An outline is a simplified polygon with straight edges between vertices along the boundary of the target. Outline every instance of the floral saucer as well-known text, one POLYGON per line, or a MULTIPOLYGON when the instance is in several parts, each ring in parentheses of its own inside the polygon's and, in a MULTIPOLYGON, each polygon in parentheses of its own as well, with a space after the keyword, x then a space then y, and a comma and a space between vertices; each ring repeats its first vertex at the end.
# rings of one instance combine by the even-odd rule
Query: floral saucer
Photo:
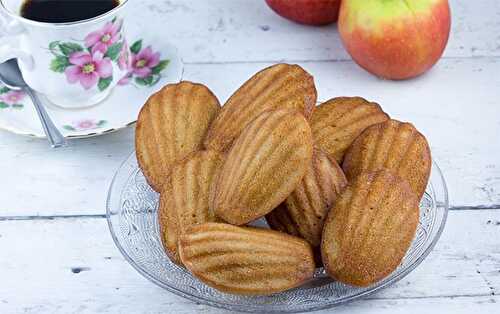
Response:
MULTIPOLYGON (((166 84, 177 82, 181 80, 183 65, 175 47, 165 43, 159 38, 155 38, 146 31, 142 31, 143 36, 139 35, 132 29, 128 38, 129 45, 121 45, 128 47, 131 61, 127 73, 109 95, 100 103, 91 107, 79 109, 66 109, 55 106, 42 95, 40 96, 49 114, 64 136, 68 138, 79 138, 95 136, 112 132, 135 124, 140 109, 149 96, 166 84)), ((45 137, 44 133, 34 107, 29 97, 22 92, 10 90, 0 84, 0 128, 19 134, 35 137, 45 137)), ((53 49, 63 53, 67 47, 54 44, 53 49)), ((66 73, 72 81, 77 81, 78 77, 71 77, 72 73, 66 73)))

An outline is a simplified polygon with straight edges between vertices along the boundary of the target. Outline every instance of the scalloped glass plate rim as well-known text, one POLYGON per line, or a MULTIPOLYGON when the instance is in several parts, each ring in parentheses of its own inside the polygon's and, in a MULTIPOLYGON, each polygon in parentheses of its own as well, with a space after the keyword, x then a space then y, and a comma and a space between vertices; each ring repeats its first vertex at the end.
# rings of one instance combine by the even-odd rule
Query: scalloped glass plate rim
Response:
MULTIPOLYGON (((445 179, 440 168, 433 159, 432 167, 437 173, 442 185, 444 202, 437 204, 444 208, 442 220, 437 230, 433 241, 416 259, 397 275, 393 277, 389 277, 383 280, 366 290, 356 294, 331 301, 319 306, 287 310, 265 309, 269 313, 297 313, 307 311, 317 311, 327 309, 354 301, 371 295, 386 287, 399 281, 405 277, 415 269, 430 253, 434 248, 440 238, 446 224, 449 207, 448 191, 445 179)), ((135 149, 121 164, 114 175, 109 188, 106 203, 106 217, 111 236, 115 244, 123 256, 137 272, 155 284, 177 295, 185 298, 197 303, 201 303, 207 305, 217 308, 229 310, 235 310, 243 312, 254 313, 263 310, 262 306, 242 306, 227 302, 215 301, 209 298, 202 296, 195 296, 190 294, 175 287, 167 285, 154 277, 139 266, 126 252, 113 230, 113 226, 111 220, 111 202, 112 192, 119 174, 126 164, 133 158, 135 159, 135 149)))

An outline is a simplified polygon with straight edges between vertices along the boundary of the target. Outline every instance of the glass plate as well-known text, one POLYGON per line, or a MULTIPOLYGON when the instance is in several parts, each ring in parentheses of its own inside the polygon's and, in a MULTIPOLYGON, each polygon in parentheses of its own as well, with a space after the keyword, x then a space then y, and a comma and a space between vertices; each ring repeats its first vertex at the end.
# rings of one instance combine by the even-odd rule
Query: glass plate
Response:
POLYGON ((132 153, 117 171, 110 188, 107 203, 107 218, 111 234, 117 246, 127 261, 143 276, 167 290, 196 302, 231 310, 247 312, 299 312, 323 309, 351 301, 368 295, 401 279, 418 266, 430 252, 438 240, 445 225, 448 208, 448 198, 446 184, 439 167, 433 163, 429 184, 420 205, 420 220, 416 236, 401 265, 387 278, 369 287, 363 288, 352 287, 335 281, 327 277, 321 267, 317 269, 314 279, 304 286, 285 292, 268 296, 247 297, 223 293, 205 285, 183 268, 171 262, 164 252, 160 239, 157 218, 157 210, 159 195, 150 188, 137 164, 135 153, 132 153))

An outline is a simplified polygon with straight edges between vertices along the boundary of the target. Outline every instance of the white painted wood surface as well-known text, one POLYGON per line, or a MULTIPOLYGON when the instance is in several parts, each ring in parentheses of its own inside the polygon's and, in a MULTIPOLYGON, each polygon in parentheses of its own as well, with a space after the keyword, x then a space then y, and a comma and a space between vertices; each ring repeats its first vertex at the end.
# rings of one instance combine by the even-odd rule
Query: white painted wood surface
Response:
MULTIPOLYGON (((299 25, 279 17, 268 8, 263 0, 211 0, 207 1, 197 0, 132 0, 132 14, 138 17, 137 21, 138 25, 146 20, 162 25, 157 31, 164 33, 166 38, 174 43, 181 49, 185 61, 191 63, 213 63, 292 60, 349 60, 350 58, 342 47, 334 25, 320 28, 299 25)), ((500 56, 500 2, 496 0, 450 0, 453 17, 452 33, 445 57, 500 56)))
MULTIPOLYGON (((103 218, 58 219, 52 220, 0 221, 0 250, 5 257, 0 260, 0 306, 1 312, 90 313, 113 313, 117 312, 138 313, 187 313, 197 311, 212 313, 220 313, 215 309, 186 301, 150 283, 128 265, 115 247, 103 218)), ((401 313, 405 311, 413 313, 427 313, 435 307, 440 307, 452 313, 471 313, 472 308, 481 313, 492 313, 488 309, 498 308, 500 285, 500 248, 497 243, 500 230, 500 210, 471 211, 467 210, 456 210, 451 212, 447 226, 441 240, 435 249, 417 269, 397 284, 370 297, 368 301, 364 301, 339 309, 339 313, 366 313, 368 309, 401 313)))
MULTIPOLYGON (((178 46, 186 63, 184 79, 205 83, 224 101, 240 84, 261 68, 280 61, 299 63, 315 76, 320 99, 343 95, 359 95, 378 102, 394 117, 413 122, 429 139, 434 157, 444 172, 450 191, 452 209, 446 230, 436 249, 421 266, 401 282, 369 298, 334 310, 340 313, 500 313, 500 237, 500 95, 500 2, 496 0, 451 0, 453 19, 452 34, 444 57, 431 72, 415 80, 400 82, 379 80, 360 70, 342 49, 335 26, 317 28, 297 25, 278 17, 267 8, 263 0, 130 0, 131 24, 153 23, 166 39, 178 46)), ((127 264, 113 244, 104 218, 106 194, 114 172, 133 149, 134 129, 129 129, 102 137, 75 141, 67 148, 51 151, 45 141, 27 138, 0 131, 0 275, 0 313, 191 313, 195 312, 220 313, 217 309, 195 304, 162 290, 139 275, 127 264), (80 273, 72 273, 72 268, 84 268, 80 273), (74 218, 58 218, 53 216, 74 216, 74 218)))

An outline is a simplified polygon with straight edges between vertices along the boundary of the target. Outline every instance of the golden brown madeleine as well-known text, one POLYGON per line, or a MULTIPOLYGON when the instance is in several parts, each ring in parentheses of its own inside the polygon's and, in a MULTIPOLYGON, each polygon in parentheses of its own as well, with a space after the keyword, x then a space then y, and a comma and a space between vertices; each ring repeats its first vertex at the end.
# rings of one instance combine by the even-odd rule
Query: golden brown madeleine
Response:
POLYGON ((210 124, 220 109, 220 105, 217 99, 209 89, 203 85, 189 82, 183 82, 176 84, 169 84, 151 96, 141 110, 137 121, 135 141, 137 160, 148 182, 155 191, 160 192, 162 184, 172 165, 189 154, 202 148, 202 142, 210 124))
POLYGON ((194 153, 184 160, 174 165, 170 174, 165 181, 162 188, 158 213, 159 223, 162 242, 166 252, 175 263, 181 264, 177 249, 177 244, 179 235, 183 234, 188 227, 194 224, 217 221, 214 213, 209 210, 209 191, 213 180, 223 161, 223 156, 214 151, 201 151, 194 153))
POLYGON ((343 168, 349 180, 364 172, 371 172, 382 169, 387 169, 405 179, 406 179, 419 199, 423 196, 429 179, 432 164, 430 149, 426 139, 412 124, 400 122, 395 120, 389 120, 389 121, 369 127, 357 138, 346 154, 343 165, 343 168))
POLYGON ((228 154, 213 188, 210 204, 217 216, 232 224, 242 225, 265 215, 280 204, 296 187, 302 179, 312 158, 313 148, 311 131, 307 121, 302 114, 294 110, 283 109, 275 111, 269 111, 262 114, 249 124, 235 142, 228 154))
POLYGON ((384 278, 395 270, 408 250, 414 237, 419 219, 419 203, 417 198, 406 181, 386 170, 382 170, 371 173, 362 173, 345 189, 328 215, 324 227, 321 245, 321 252, 324 265, 326 270, 331 277, 344 283, 356 286, 368 286, 384 278))
MULTIPOLYGON (((298 237, 304 238, 300 233, 297 225, 292 219, 286 207, 286 205, 283 201, 277 208, 273 210, 270 214, 266 215, 266 220, 268 224, 271 229, 289 234, 298 237)), ((312 248, 313 250, 314 260, 317 267, 321 267, 322 265, 321 254, 319 245, 312 248)))
POLYGON ((315 150, 312 161, 309 166, 305 176, 295 190, 287 198, 283 206, 280 206, 265 217, 272 229, 299 236, 305 239, 314 247, 320 246, 320 244, 324 221, 328 212, 340 193, 341 193, 347 184, 347 181, 341 169, 335 160, 320 150, 315 150))
POLYGON ((187 232, 180 237, 179 246, 180 257, 184 265, 200 280, 210 286, 224 292, 246 295, 267 295, 287 290, 298 286, 312 278, 315 268, 312 249, 307 242, 299 238, 271 230, 248 227, 240 227, 218 223, 206 223, 198 225, 191 226, 187 232))
POLYGON ((265 217, 267 223, 271 229, 289 234, 294 236, 301 237, 300 231, 297 225, 287 209, 286 203, 284 202, 268 214, 265 217))
POLYGON ((318 106, 314 112, 311 119, 311 126, 315 143, 330 156, 334 157, 341 164, 345 152, 362 131, 371 125, 383 122, 389 119, 388 115, 384 113, 379 105, 373 102, 369 102, 361 97, 341 97, 334 98, 318 106))
POLYGON ((258 72, 233 94, 225 104, 218 116, 211 125, 204 143, 207 148, 223 151, 227 151, 245 127, 258 116, 265 111, 279 109, 295 109, 309 118, 315 106, 317 95, 313 77, 298 65, 278 64, 258 72))

